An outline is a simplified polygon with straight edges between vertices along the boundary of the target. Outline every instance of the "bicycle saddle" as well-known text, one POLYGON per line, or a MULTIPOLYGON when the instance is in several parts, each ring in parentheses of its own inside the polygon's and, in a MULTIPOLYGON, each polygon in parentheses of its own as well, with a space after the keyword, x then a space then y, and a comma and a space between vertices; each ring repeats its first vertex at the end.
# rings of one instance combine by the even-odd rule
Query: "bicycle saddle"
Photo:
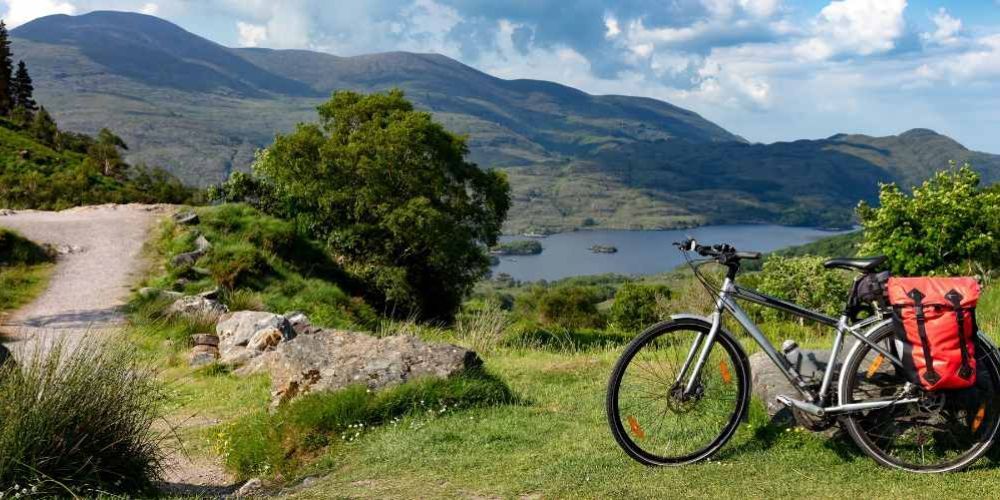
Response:
POLYGON ((824 267, 829 269, 836 268, 850 270, 856 270, 866 272, 871 272, 886 261, 886 257, 882 255, 858 258, 836 258, 828 260, 824 263, 824 267))

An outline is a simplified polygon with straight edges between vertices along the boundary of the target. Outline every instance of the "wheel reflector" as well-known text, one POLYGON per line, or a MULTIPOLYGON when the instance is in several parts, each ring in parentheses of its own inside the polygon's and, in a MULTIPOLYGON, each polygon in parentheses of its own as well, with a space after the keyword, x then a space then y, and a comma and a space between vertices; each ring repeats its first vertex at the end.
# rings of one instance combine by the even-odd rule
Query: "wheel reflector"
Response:
POLYGON ((978 431, 979 427, 980 427, 985 416, 985 403, 982 403, 976 413, 971 425, 971 430, 974 432, 978 431))
POLYGON ((732 376, 727 364, 724 360, 720 361, 719 368, 722 379, 724 383, 729 384, 732 380, 732 376))
POLYGON ((627 417, 627 421, 630 427, 632 434, 638 439, 644 439, 645 434, 635 417, 631 415, 627 417))
POLYGON ((879 353, 872 362, 868 368, 866 375, 866 378, 871 378, 878 370, 886 357, 883 354, 879 353))

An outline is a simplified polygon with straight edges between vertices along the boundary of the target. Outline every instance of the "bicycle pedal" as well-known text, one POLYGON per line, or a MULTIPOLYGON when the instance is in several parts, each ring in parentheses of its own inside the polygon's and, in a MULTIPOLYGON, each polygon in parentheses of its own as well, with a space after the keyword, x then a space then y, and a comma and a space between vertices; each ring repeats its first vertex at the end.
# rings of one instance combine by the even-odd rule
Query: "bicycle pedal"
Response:
POLYGON ((814 416, 821 417, 825 415, 825 411, 823 408, 811 403, 805 401, 794 399, 786 395, 778 395, 775 399, 780 403, 787 407, 796 409, 814 416))

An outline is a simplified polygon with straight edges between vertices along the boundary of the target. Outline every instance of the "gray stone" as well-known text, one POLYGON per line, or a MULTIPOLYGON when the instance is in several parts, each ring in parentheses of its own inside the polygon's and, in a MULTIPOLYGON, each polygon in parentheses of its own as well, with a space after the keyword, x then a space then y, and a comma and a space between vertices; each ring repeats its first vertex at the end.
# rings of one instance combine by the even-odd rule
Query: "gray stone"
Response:
POLYGON ((217 301, 196 296, 183 296, 168 307, 167 312, 171 314, 206 317, 210 318, 219 316, 228 312, 228 308, 217 301))
POLYGON ((198 215, 192 211, 184 211, 176 212, 173 216, 174 221, 182 225, 194 225, 200 222, 198 215))
MULTIPOLYGON (((765 404, 768 413, 774 423, 785 425, 790 425, 794 423, 792 412, 775 399, 780 395, 787 395, 795 399, 801 399, 801 395, 791 384, 780 370, 764 352, 757 352, 749 357, 751 367, 753 396, 757 398, 765 404)), ((805 377, 812 380, 818 385, 822 378, 822 371, 826 368, 829 357, 829 351, 809 350, 803 350, 802 353, 815 364, 820 371, 801 373, 805 377)))
POLYGON ((223 363, 236 365, 241 364, 267 350, 272 349, 282 342, 294 338, 296 334, 287 319, 274 313, 257 311, 239 311, 223 317, 216 327, 216 332, 220 340, 220 349, 223 363))
POLYGON ((262 481, 258 478, 252 478, 245 483, 235 492, 234 496, 239 497, 257 496, 261 495, 263 487, 262 481))
POLYGON ((240 370, 241 375, 266 371, 271 375, 273 404, 279 404, 306 393, 341 389, 350 385, 362 384, 373 390, 398 384, 414 378, 429 376, 446 378, 468 368, 481 365, 481 360, 475 352, 454 345, 439 343, 431 344, 411 336, 397 336, 378 338, 362 333, 332 330, 324 330, 310 335, 302 335, 281 343, 272 351, 255 359, 240 370))
POLYGON ((285 313, 284 316, 289 322, 293 330, 295 331, 297 335, 318 333, 317 332, 322 331, 322 328, 312 325, 308 317, 304 313, 297 311, 285 313))
POLYGON ((201 251, 195 250, 196 251, 187 252, 176 255, 171 260, 171 265, 174 267, 184 267, 193 266, 205 253, 201 251))
POLYGON ((183 293, 150 287, 143 287, 138 290, 138 294, 142 297, 145 298, 164 297, 176 299, 183 297, 183 293))
POLYGON ((190 366, 195 367, 202 366, 216 362, 220 355, 216 346, 198 345, 192 349, 188 359, 190 366))
POLYGON ((203 235, 199 234, 194 243, 197 251, 206 252, 211 248, 211 244, 203 235))
POLYGON ((205 291, 198 294, 199 297, 216 300, 218 299, 221 290, 217 287, 210 290, 205 291))
POLYGON ((219 336, 212 334, 196 334, 191 336, 191 344, 196 346, 198 345, 215 346, 219 346, 219 336))
POLYGON ((5 209, 0 209, 0 216, 6 216, 15 215, 16 211, 9 209, 3 208, 5 209))

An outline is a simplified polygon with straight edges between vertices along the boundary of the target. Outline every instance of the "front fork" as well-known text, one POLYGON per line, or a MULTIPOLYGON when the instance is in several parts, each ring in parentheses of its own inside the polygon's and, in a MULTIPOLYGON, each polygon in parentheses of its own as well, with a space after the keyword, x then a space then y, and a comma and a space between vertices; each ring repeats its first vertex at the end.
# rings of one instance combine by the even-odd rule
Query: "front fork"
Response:
POLYGON ((727 277, 724 282, 716 301, 715 312, 712 317, 712 323, 708 333, 700 333, 693 344, 687 355, 684 363, 678 374, 675 386, 681 384, 692 363, 695 363, 690 376, 684 386, 683 397, 687 397, 693 394, 698 380, 698 376, 706 363, 712 347, 721 327, 722 319, 722 314, 725 309, 725 301, 732 288, 732 280, 727 277))

